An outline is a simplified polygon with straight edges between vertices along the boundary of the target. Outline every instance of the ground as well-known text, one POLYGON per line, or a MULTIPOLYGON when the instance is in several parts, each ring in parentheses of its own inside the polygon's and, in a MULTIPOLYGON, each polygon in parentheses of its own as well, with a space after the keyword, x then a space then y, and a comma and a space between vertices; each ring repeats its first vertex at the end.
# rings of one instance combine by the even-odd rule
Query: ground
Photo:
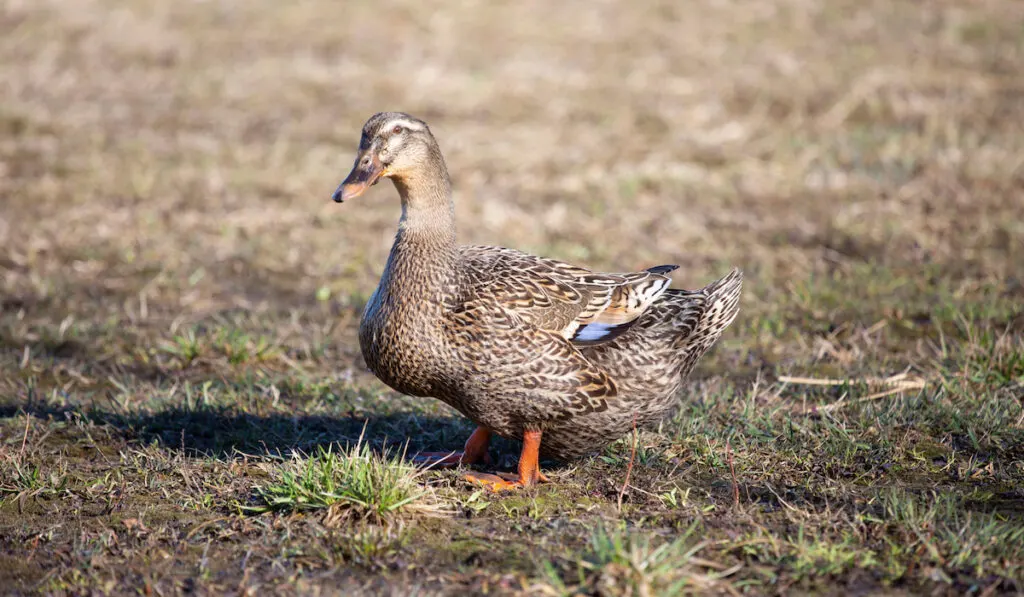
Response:
MULTIPOLYGON (((0 4, 0 586, 13 593, 594 594, 748 593, 994 593, 1024 591, 1024 66, 1024 5, 1016 0, 903 0, 491 3, 431 7, 421 2, 6 0, 0 4), (429 121, 449 162, 462 241, 509 246, 614 272, 676 262, 675 286, 696 288, 738 266, 746 273, 740 316, 683 389, 677 415, 580 462, 543 464, 553 483, 510 495, 493 496, 462 484, 457 471, 414 471, 402 454, 459 447, 473 426, 441 403, 396 395, 366 372, 356 341, 357 318, 382 269, 398 217, 398 199, 389 184, 341 206, 329 198, 351 165, 362 121, 379 110, 406 110, 429 121)), ((505 471, 515 463, 516 443, 504 441, 494 451, 505 471)))

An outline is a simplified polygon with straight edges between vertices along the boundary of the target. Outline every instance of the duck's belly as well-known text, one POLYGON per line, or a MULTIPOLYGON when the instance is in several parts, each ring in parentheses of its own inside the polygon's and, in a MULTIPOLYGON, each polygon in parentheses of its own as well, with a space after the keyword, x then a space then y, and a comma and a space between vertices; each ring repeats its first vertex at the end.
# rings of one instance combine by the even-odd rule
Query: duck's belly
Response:
POLYGON ((601 450, 608 445, 630 433, 634 427, 641 428, 657 423, 672 413, 678 402, 674 392, 661 399, 638 404, 636 410, 627 408, 610 412, 587 414, 576 420, 555 423, 545 428, 541 443, 541 454, 545 457, 564 461, 581 457, 601 450))
POLYGON ((679 382, 665 384, 656 384, 622 393, 605 411, 582 414, 561 420, 557 419, 528 424, 525 418, 517 415, 525 410, 523 401, 528 398, 509 393, 497 392, 483 396, 473 394, 450 398, 438 396, 456 408, 472 421, 507 439, 521 440, 527 426, 542 429, 541 454, 546 458, 567 461, 596 452, 631 432, 635 426, 640 428, 657 423, 670 414, 678 404, 679 382))

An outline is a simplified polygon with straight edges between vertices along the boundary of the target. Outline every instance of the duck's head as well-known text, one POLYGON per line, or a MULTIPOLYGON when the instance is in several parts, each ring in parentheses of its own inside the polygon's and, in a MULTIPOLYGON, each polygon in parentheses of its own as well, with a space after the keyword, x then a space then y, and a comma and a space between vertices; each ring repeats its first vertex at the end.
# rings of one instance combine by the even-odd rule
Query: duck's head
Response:
POLYGON ((382 112, 374 115, 364 125, 354 166, 349 174, 333 194, 334 201, 339 202, 359 196, 382 178, 391 178, 398 182, 411 177, 438 160, 443 164, 437 144, 425 122, 402 112, 382 112))

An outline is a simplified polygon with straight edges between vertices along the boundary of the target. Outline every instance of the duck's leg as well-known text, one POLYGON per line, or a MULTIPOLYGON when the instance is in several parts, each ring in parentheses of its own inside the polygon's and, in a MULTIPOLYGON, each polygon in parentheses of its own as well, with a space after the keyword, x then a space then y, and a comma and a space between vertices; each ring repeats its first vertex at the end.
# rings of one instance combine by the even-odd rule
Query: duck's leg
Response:
POLYGON ((413 456, 413 462, 418 465, 426 465, 434 467, 453 467, 462 464, 490 464, 491 460, 488 450, 491 434, 490 430, 479 425, 466 441, 463 451, 447 452, 422 452, 413 456))
POLYGON ((540 482, 549 482, 548 478, 539 470, 539 451, 541 439, 541 431, 537 430, 524 431, 523 446, 518 466, 518 476, 511 479, 507 479, 497 475, 472 472, 465 475, 466 480, 472 483, 484 486, 496 492, 523 487, 530 487, 540 482))

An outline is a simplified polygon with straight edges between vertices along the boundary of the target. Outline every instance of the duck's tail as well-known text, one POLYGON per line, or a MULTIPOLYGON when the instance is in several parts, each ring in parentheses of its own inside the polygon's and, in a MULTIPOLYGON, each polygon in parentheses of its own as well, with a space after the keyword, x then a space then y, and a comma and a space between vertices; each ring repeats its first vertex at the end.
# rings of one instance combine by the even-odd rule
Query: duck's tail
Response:
POLYGON ((685 376, 691 370, 698 359, 709 350, 725 330, 735 319, 739 311, 739 300, 742 288, 742 271, 735 269, 726 276, 696 291, 669 289, 663 294, 663 301, 678 308, 673 323, 678 331, 672 335, 673 348, 680 360, 680 373, 685 376))
POLYGON ((734 269, 730 274, 698 290, 666 289, 630 330, 609 343, 583 349, 585 355, 615 378, 622 391, 649 395, 673 393, 685 376, 689 374, 700 357, 706 353, 737 316, 742 285, 742 272, 734 269))

